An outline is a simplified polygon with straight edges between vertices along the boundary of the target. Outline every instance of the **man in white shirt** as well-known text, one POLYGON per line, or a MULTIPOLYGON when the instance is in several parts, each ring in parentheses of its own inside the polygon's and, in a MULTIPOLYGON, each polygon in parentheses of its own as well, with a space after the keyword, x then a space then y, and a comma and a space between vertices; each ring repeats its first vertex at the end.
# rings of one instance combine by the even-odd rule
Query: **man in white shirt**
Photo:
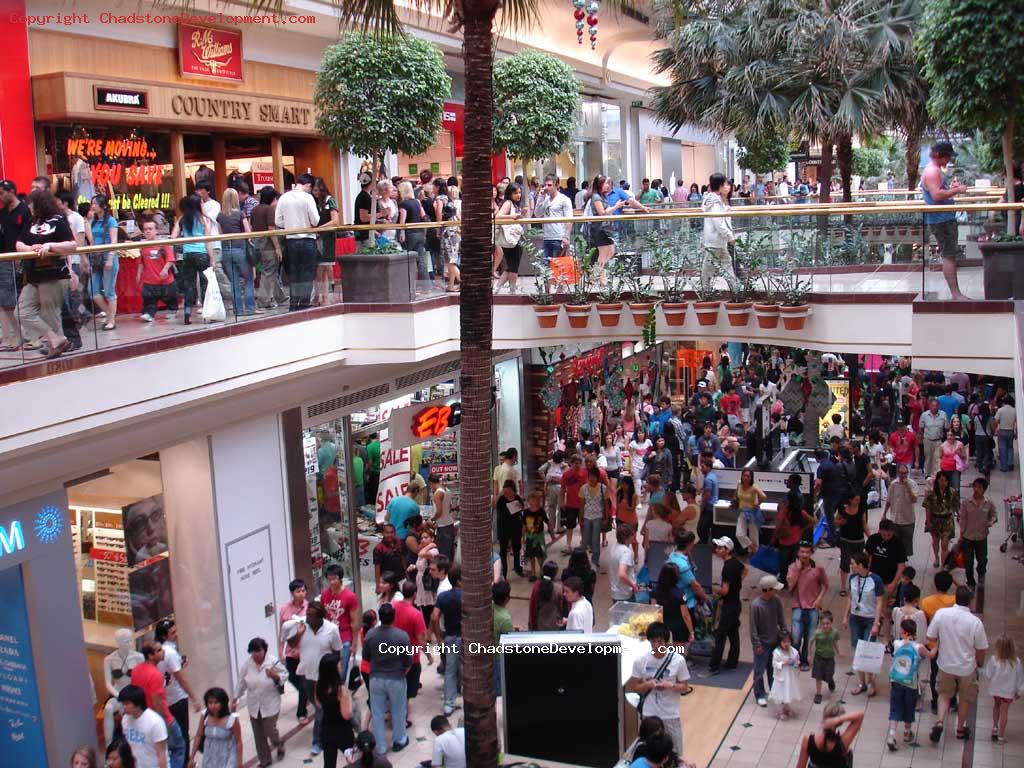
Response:
POLYGON ((958 695, 957 726, 957 738, 965 738, 970 735, 966 724, 968 712, 978 695, 978 670, 983 667, 988 646, 986 633, 981 620, 971 612, 969 607, 975 593, 968 587, 962 585, 956 589, 956 605, 938 610, 928 627, 927 634, 928 640, 938 640, 937 664, 939 669, 935 688, 939 695, 939 708, 936 722, 930 733, 930 741, 935 744, 941 739, 944 722, 954 695, 958 695))
MULTIPOLYGON (((210 220, 210 235, 216 235, 221 233, 217 218, 221 212, 221 205, 215 198, 213 183, 209 181, 203 181, 196 184, 195 191, 202 201, 201 209, 203 214, 210 220)), ((211 265, 214 269, 220 291, 226 306, 231 306, 231 284, 223 268, 221 261, 222 245, 220 241, 211 241, 206 244, 210 254, 211 265)))
POLYGON ((640 694, 641 698, 639 709, 641 717, 656 716, 661 718, 666 732, 672 738, 676 755, 683 756, 683 737, 680 717, 679 696, 688 689, 689 671, 682 654, 676 652, 671 643, 669 629, 661 622, 652 622, 647 629, 646 635, 652 650, 634 662, 631 676, 625 685, 626 691, 640 694))
POLYGON ((1013 448, 1017 425, 1017 421, 1014 398, 1008 395, 1004 399, 1002 404, 996 411, 993 418, 996 424, 1000 471, 1007 472, 1013 470, 1013 448))
POLYGON ((946 432, 949 426, 949 420, 945 412, 940 410, 937 398, 930 398, 928 406, 928 410, 921 414, 919 424, 921 433, 924 459, 924 472, 926 477, 932 476, 939 468, 939 461, 941 445, 946 437, 946 432))
POLYGON ((431 762, 432 768, 466 768, 467 763, 465 745, 465 733, 463 728, 453 729, 445 716, 439 715, 433 718, 430 725, 435 738, 431 762))
MULTIPOLYGON (((325 619, 326 613, 324 607, 318 601, 308 604, 305 620, 295 619, 284 623, 284 631, 289 643, 298 644, 300 660, 297 672, 305 681, 309 701, 314 703, 315 713, 311 753, 316 756, 322 752, 322 738, 323 710, 315 698, 315 688, 318 680, 320 661, 328 654, 334 652, 340 653, 343 648, 338 626, 325 619)), ((308 718, 301 724, 308 724, 308 718)))
MULTIPOLYGON (((735 239, 730 218, 725 216, 706 216, 703 223, 703 245, 709 252, 703 259, 700 278, 703 284, 709 285, 713 282, 716 275, 721 274, 727 279, 733 276, 729 246, 735 239)), ((719 173, 711 174, 708 191, 703 198, 702 209, 705 214, 718 214, 727 212, 728 208, 726 201, 730 188, 725 176, 719 173)))
POLYGON ((635 561, 633 550, 636 540, 636 528, 628 523, 618 524, 616 531, 616 538, 617 542, 610 552, 609 576, 611 596, 614 601, 629 601, 638 589, 635 579, 635 561))
MULTIPOLYGON (((539 195, 534 211, 534 217, 539 218, 573 218, 573 204, 568 197, 559 191, 558 179, 556 175, 550 174, 545 177, 543 194, 539 195)), ((572 221, 543 225, 543 250, 545 262, 564 253, 570 242, 572 221)))
POLYGON ((125 740, 129 746, 137 768, 168 768, 167 744, 168 736, 167 728, 164 718, 151 709, 147 708, 145 692, 138 686, 128 685, 118 694, 118 700, 123 706, 124 713, 122 718, 121 725, 125 740))
POLYGON ((574 576, 565 580, 563 584, 565 596, 571 607, 566 623, 566 631, 580 631, 586 633, 593 633, 594 617, 593 608, 584 595, 584 588, 582 580, 574 576))
POLYGON ((167 704, 171 715, 181 728, 183 739, 186 745, 190 744, 189 701, 193 702, 193 710, 199 712, 201 708, 199 697, 192 690, 183 670, 184 660, 177 649, 178 631, 174 619, 164 619, 157 624, 154 634, 155 641, 162 644, 164 656, 156 667, 165 675, 167 704))
MULTIPOLYGON (((315 233, 298 233, 285 235, 285 258, 291 286, 289 312, 310 307, 318 255, 315 233)), ((319 226, 319 214, 311 190, 315 179, 311 174, 303 173, 298 176, 294 188, 281 196, 277 202, 275 221, 276 229, 307 229, 319 226)))

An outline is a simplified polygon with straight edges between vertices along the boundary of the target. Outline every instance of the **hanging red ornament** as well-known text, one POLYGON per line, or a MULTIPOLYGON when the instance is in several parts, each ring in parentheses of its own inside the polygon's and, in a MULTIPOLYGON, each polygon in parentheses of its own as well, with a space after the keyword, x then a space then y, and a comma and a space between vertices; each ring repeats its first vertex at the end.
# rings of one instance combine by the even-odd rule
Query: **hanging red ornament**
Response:
POLYGON ((576 9, 574 13, 575 20, 583 20, 586 16, 586 12, 582 9, 576 9))
POLYGON ((586 21, 589 26, 596 26, 598 23, 598 17, 592 14, 586 17, 586 21))

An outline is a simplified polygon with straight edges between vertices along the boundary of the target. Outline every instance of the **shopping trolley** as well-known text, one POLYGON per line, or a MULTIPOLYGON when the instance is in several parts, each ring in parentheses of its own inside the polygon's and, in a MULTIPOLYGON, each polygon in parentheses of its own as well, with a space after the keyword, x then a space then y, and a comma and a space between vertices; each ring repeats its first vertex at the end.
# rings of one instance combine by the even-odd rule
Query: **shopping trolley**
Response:
POLYGON ((1022 528, 1022 497, 1019 495, 1004 499, 1004 515, 1007 534, 999 548, 1001 552, 1006 553, 1010 541, 1016 542, 1024 537, 1024 528, 1022 528))

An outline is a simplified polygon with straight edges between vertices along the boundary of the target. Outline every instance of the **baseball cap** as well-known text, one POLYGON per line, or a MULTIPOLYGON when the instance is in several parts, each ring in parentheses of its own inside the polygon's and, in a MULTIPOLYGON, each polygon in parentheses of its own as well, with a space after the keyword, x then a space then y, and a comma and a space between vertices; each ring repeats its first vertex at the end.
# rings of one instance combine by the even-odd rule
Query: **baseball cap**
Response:
POLYGON ((941 156, 956 157, 957 154, 953 148, 953 145, 947 141, 940 141, 935 143, 931 147, 931 154, 941 156))
POLYGON ((707 387, 707 381, 705 380, 699 380, 697 384, 698 388, 702 389, 707 387))
POLYGON ((722 547, 727 549, 733 552, 734 546, 732 539, 726 536, 722 536, 724 537, 713 539, 711 543, 717 547, 722 547))
POLYGON ((4 180, 0 180, 0 189, 10 192, 17 192, 17 187, 15 182, 7 179, 2 179, 4 180))
POLYGON ((762 577, 759 581, 759 589, 764 590, 781 590, 784 585, 774 576, 769 574, 762 577))

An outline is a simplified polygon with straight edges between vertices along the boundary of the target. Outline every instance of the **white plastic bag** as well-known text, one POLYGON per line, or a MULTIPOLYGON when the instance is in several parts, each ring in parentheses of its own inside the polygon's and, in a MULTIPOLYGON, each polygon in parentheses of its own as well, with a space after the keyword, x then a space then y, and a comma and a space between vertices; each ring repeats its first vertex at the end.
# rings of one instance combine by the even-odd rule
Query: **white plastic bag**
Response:
POLYGON ((883 664, 885 652, 885 647, 884 643, 861 640, 857 644, 854 658, 852 666, 852 670, 873 674, 878 674, 883 664))
POLYGON ((207 288, 203 303, 201 314, 205 321, 209 322, 222 321, 226 320, 226 312, 216 275, 212 266, 202 272, 207 279, 207 288))

